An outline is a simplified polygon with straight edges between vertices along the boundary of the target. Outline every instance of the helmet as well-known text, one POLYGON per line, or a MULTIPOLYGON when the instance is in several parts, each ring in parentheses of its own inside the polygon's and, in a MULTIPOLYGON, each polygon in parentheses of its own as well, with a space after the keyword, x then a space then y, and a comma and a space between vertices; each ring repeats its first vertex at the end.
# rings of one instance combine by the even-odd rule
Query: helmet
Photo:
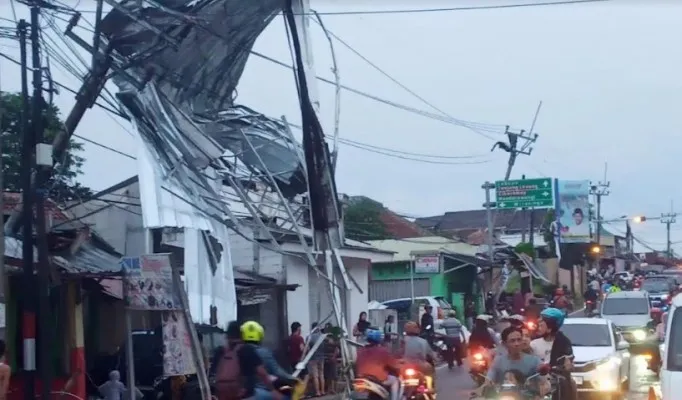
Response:
POLYGON ((457 314, 456 310, 453 309, 449 311, 448 314, 449 317, 456 317, 457 315, 457 314))
POLYGON ((252 342, 261 342, 264 337, 264 329, 258 322, 252 321, 248 321, 241 325, 240 330, 243 341, 252 342))
POLYGON ((378 344, 382 343, 383 339, 383 334, 380 330, 374 329, 367 329, 366 332, 366 338, 368 342, 374 344, 378 344))
POLYGON ((421 331, 419 326, 416 322, 412 321, 409 321, 405 324, 404 329, 406 334, 409 335, 419 335, 420 331, 421 331))
POLYGON ((564 312, 556 308, 545 308, 541 313, 541 317, 547 322, 558 329, 562 326, 565 318, 564 312))
POLYGON ((475 318, 478 320, 485 321, 483 322, 488 322, 492 317, 490 315, 484 314, 480 314, 475 318))

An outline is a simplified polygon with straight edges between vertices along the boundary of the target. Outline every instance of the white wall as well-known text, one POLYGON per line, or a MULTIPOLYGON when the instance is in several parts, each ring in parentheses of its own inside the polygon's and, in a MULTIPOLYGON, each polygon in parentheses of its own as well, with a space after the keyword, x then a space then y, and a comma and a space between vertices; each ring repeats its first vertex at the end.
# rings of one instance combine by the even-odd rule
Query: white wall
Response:
POLYGON ((273 251, 257 245, 252 241, 230 230, 229 234, 232 256, 232 261, 234 269, 254 271, 254 246, 257 246, 259 253, 259 269, 258 273, 262 275, 277 279, 280 282, 284 282, 284 277, 282 265, 282 255, 273 251))
POLYGON ((348 272, 362 289, 363 293, 360 293, 355 286, 351 282, 351 291, 347 296, 348 300, 347 309, 347 316, 348 328, 351 329, 358 319, 359 314, 363 311, 367 312, 369 299, 368 295, 369 287, 369 267, 359 266, 348 268, 348 272))
POLYGON ((288 291, 286 296, 287 306, 287 324, 288 328, 295 321, 301 323, 304 336, 310 332, 310 326, 312 322, 310 317, 309 302, 308 266, 301 258, 289 255, 284 255, 283 259, 285 266, 284 275, 287 284, 296 284, 300 286, 294 291, 288 291))

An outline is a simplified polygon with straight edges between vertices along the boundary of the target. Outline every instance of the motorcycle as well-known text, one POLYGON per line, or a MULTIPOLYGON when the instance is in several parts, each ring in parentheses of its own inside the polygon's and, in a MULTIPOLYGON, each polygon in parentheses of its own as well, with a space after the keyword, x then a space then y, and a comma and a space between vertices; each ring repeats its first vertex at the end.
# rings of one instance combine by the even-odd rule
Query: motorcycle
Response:
POLYGON ((434 336, 434 350, 436 350, 440 356, 442 360, 446 362, 450 370, 454 369, 455 359, 455 352, 457 349, 452 346, 448 341, 447 336, 436 333, 434 336))
POLYGON ((390 393, 389 391, 382 382, 372 377, 360 377, 353 380, 353 390, 350 398, 354 400, 386 400, 390 399, 390 393))
POLYGON ((594 301, 590 300, 586 300, 585 305, 585 315, 588 317, 592 317, 596 315, 596 305, 594 301))
POLYGON ((425 375, 416 368, 409 366, 401 370, 400 376, 403 394, 402 399, 407 400, 434 400, 435 396, 435 391, 433 385, 433 377, 425 375))
POLYGON ((471 365, 469 373, 473 381, 479 386, 483 385, 485 382, 489 367, 489 361, 488 357, 487 350, 483 349, 477 349, 471 352, 471 365))

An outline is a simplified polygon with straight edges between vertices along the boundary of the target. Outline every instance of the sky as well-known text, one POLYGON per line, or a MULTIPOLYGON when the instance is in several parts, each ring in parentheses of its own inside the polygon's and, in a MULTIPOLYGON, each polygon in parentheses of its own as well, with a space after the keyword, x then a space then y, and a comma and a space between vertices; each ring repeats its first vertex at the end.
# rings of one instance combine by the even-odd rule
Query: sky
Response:
MULTIPOLYGON (((337 178, 338 191, 342 193, 367 196, 404 215, 428 216, 450 211, 480 208, 484 200, 483 182, 504 179, 508 154, 490 149, 496 140, 505 140, 504 126, 529 130, 539 103, 543 102, 533 132, 539 135, 530 156, 519 156, 511 176, 541 177, 610 182, 610 194, 602 200, 604 218, 641 215, 655 217, 672 209, 682 211, 682 192, 676 167, 682 145, 682 89, 682 45, 682 3, 663 0, 615 0, 586 4, 493 9, 357 15, 332 13, 533 3, 533 0, 423 1, 389 0, 363 1, 311 0, 311 7, 321 13, 326 28, 417 96, 409 93, 341 43, 332 38, 341 83, 386 100, 448 118, 431 118, 343 91, 340 106, 340 138, 373 146, 429 156, 403 155, 392 157, 340 144, 337 178)), ((136 155, 131 125, 96 107, 87 113, 75 134, 112 148, 106 149, 86 142, 84 156, 87 160, 81 182, 98 191, 136 174, 136 163, 126 155, 136 155)), ((286 116, 291 123, 301 121, 292 71, 252 55, 239 84, 237 101, 272 117, 286 116)), ((292 63, 282 17, 278 16, 257 40, 254 50, 287 63, 292 63)), ((310 24, 316 74, 333 80, 331 51, 327 37, 316 23, 310 24)), ((321 82, 318 86, 323 129, 330 134, 334 127, 335 87, 321 82)), ((634 226, 635 235, 658 250, 665 247, 665 226, 656 220, 634 226)), ((19 91, 19 67, 0 58, 0 84, 3 91, 19 91)), ((53 60, 53 79, 73 89, 79 87, 79 81, 53 60)), ((53 102, 67 113, 75 102, 74 95, 63 89, 53 102)), ((5 0, 0 7, 0 27, 14 25, 11 5, 5 0)), ((682 253, 682 218, 670 231, 677 251, 682 253)), ((17 43, 2 38, 0 52, 18 59, 17 43)), ((26 6, 16 3, 17 18, 29 18, 26 6)), ((608 225, 616 235, 625 232, 624 222, 608 225)), ((93 10, 95 1, 79 1, 78 9, 93 10)), ((62 29, 65 22, 54 21, 62 29)), ((57 36, 47 28, 47 36, 57 36)))

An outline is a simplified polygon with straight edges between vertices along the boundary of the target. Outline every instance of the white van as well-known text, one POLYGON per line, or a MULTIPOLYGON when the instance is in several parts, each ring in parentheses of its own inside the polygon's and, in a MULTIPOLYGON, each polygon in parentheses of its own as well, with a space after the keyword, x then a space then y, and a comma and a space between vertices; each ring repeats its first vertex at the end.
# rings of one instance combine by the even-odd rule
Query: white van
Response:
POLYGON ((673 299, 667 322, 666 333, 662 354, 662 367, 660 375, 662 399, 667 400, 679 399, 682 392, 682 295, 677 295, 673 299), (678 394, 673 396, 674 392, 678 394))

